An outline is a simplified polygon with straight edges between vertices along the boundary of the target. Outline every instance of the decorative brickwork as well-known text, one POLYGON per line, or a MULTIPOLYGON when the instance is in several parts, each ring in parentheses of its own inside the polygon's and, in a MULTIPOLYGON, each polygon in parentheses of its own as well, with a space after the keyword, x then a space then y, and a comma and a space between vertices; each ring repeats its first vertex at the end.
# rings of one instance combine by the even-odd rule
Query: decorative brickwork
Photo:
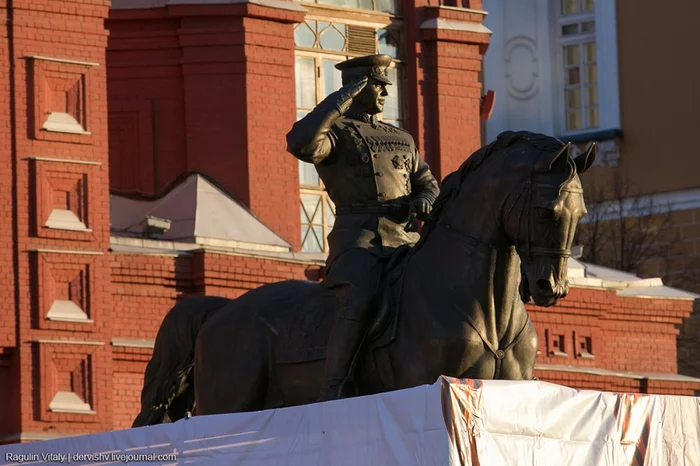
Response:
POLYGON ((92 210, 91 194, 93 190, 90 182, 94 169, 99 167, 98 163, 82 162, 76 163, 69 159, 32 158, 33 164, 35 194, 36 206, 35 204, 34 232, 37 236, 49 238, 85 241, 94 241, 94 236, 91 228, 92 210))
POLYGON ((555 307, 543 308, 527 305, 538 333, 540 348, 538 362, 546 364, 562 364, 580 367, 594 367, 617 371, 677 373, 676 342, 677 328, 692 310, 693 302, 689 300, 636 298, 619 296, 612 290, 573 288, 568 297, 555 307), (590 346, 589 355, 580 351, 590 346), (565 351, 558 350, 560 342, 564 344, 565 351))
POLYGON ((39 407, 42 420, 59 422, 73 419, 88 423, 97 421, 97 397, 95 391, 94 367, 95 363, 93 354, 98 346, 85 344, 73 344, 66 342, 49 341, 37 342, 40 368, 39 374, 40 400, 39 407))
POLYGON ((92 89, 90 69, 99 64, 69 60, 64 58, 40 56, 30 56, 32 84, 30 96, 34 117, 31 121, 33 137, 41 140, 87 144, 93 143, 90 131, 92 125, 92 104, 88 94, 92 89))
POLYGON ((35 320, 35 327, 46 329, 67 330, 73 332, 91 332, 95 330, 94 321, 99 318, 100 309, 94 304, 98 299, 101 290, 95 289, 95 255, 63 255, 51 253, 37 253, 34 261, 36 272, 34 276, 35 293, 38 299, 35 320))
POLYGON ((150 102, 142 100, 133 100, 123 101, 110 102, 109 123, 110 185, 117 187, 123 192, 136 193, 147 193, 152 192, 156 177, 154 171, 153 106, 150 102))
POLYGON ((111 348, 103 346, 108 334, 110 302, 106 255, 109 244, 106 69, 104 56, 108 38, 103 24, 110 4, 105 0, 67 0, 62 2, 17 0, 0 6, 0 111, 5 124, 0 127, 0 242, 7 247, 0 248, 1 307, 0 312, 0 360, 9 361, 10 382, 0 381, 1 389, 10 392, 4 407, 9 407, 9 416, 3 416, 1 443, 99 431, 112 428, 110 392, 104 388, 111 384, 111 348), (82 413, 65 412, 65 408, 73 407, 82 413), (101 346, 84 344, 86 339, 101 346), (85 414, 87 407, 96 414, 85 414))

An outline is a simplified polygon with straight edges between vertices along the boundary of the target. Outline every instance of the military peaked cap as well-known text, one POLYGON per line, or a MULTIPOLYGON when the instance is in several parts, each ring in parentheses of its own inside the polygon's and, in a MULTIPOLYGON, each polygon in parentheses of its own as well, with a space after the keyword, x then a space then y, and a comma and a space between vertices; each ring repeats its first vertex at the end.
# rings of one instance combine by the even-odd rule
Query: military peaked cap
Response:
POLYGON ((373 55, 355 58, 339 63, 335 67, 342 72, 342 77, 344 82, 349 82, 360 77, 367 76, 385 84, 392 84, 388 78, 387 69, 392 61, 392 57, 384 54, 373 55))

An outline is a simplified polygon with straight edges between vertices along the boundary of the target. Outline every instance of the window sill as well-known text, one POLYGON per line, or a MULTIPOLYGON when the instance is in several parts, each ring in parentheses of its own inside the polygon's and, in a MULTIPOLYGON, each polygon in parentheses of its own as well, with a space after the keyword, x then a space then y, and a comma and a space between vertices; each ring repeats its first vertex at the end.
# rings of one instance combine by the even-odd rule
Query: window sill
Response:
POLYGON ((622 129, 617 128, 613 129, 596 130, 579 132, 565 133, 557 138, 565 142, 573 142, 571 143, 594 141, 607 140, 617 138, 621 138, 623 135, 622 129))
POLYGON ((76 120, 74 116, 67 113, 59 112, 51 112, 42 127, 42 130, 52 132, 87 135, 92 134, 85 130, 81 124, 76 120))
POLYGON ((92 230, 87 227, 73 211, 62 209, 54 209, 49 216, 48 220, 44 225, 44 227, 55 230, 60 230, 84 232, 92 232, 92 230))
POLYGON ((52 305, 46 316, 49 321, 68 322, 93 323, 93 322, 83 310, 71 300, 55 300, 52 305))
POLYGON ((309 15, 334 16, 337 14, 339 18, 350 19, 361 18, 360 20, 369 24, 384 25, 390 23, 392 19, 398 19, 403 20, 404 16, 402 10, 395 13, 391 13, 374 10, 364 9, 321 3, 316 3, 305 1, 298 1, 302 6, 307 9, 309 15))
POLYGON ((55 395, 49 406, 49 411, 56 413, 85 414, 94 415, 96 413, 89 404, 84 402, 78 395, 72 392, 67 392, 61 391, 55 395))

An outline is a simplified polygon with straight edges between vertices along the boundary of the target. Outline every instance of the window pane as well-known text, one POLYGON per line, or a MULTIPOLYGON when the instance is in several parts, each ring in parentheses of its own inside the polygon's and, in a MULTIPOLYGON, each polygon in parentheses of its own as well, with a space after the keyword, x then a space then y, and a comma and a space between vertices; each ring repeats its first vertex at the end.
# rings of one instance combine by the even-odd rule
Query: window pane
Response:
POLYGON ((327 203, 325 211, 326 217, 325 219, 327 227, 330 229, 334 224, 335 219, 335 215, 334 212, 335 208, 331 200, 326 195, 326 201, 327 203))
POLYGON ((594 84, 598 82, 597 77, 597 66, 596 64, 586 65, 586 84, 594 84))
POLYGON ((580 71, 579 67, 575 67, 567 70, 566 84, 569 85, 576 85, 580 84, 580 71))
POLYGON ((323 252, 323 247, 316 238, 313 229, 308 226, 302 225, 302 241, 303 239, 302 248, 302 252, 323 252))
POLYGON ((322 214, 321 205, 322 195, 307 194, 301 193, 301 202, 306 219, 303 223, 309 223, 318 225, 322 225, 322 214))
POLYGON ((403 120, 386 119, 382 119, 384 122, 400 128, 404 129, 404 124, 403 120))
POLYGON ((390 120, 401 118, 400 98, 401 92, 401 83, 399 71, 396 67, 387 69, 387 74, 389 79, 393 84, 387 87, 388 95, 385 100, 385 104, 383 112, 383 119, 390 120))
POLYGON ((579 50, 579 46, 577 45, 564 46, 564 61, 565 65, 578 65, 580 61, 579 50))
POLYGON ((344 7, 364 9, 371 10, 373 9, 372 0, 316 0, 319 2, 317 3, 334 5, 344 7))
POLYGON ((296 114, 297 120, 297 121, 304 117, 305 116, 311 112, 304 110, 297 110, 297 116, 296 114))
POLYGON ((596 62, 597 57, 596 50, 596 43, 594 42, 589 42, 584 44, 583 43, 584 51, 584 55, 585 61, 589 63, 596 62))
POLYGON ((584 33, 588 33, 595 32, 595 22, 593 21, 589 21, 582 23, 582 32, 584 33))
POLYGON ((299 23, 295 29, 295 45, 301 47, 305 47, 310 48, 314 47, 316 39, 315 32, 311 29, 315 28, 315 21, 309 21, 310 25, 306 23, 299 23))
POLYGON ((315 167, 313 164, 304 162, 300 160, 299 163, 299 179, 301 185, 314 186, 320 186, 320 179, 317 172, 315 167))
POLYGON ((579 26, 576 22, 575 24, 571 24, 562 26, 562 36, 564 36, 575 35, 579 33, 579 26))
POLYGON ((341 62, 343 60, 333 60, 324 58, 322 61, 322 70, 323 78, 322 83, 323 87, 321 90, 324 98, 331 93, 341 88, 342 84, 341 71, 335 68, 336 64, 341 62))
POLYGON ((585 12, 590 12, 594 11, 594 8, 595 0, 582 0, 583 4, 581 9, 585 12))
POLYGON ((320 44, 322 48, 328 50, 343 51, 345 48, 345 25, 339 24, 335 25, 342 30, 343 33, 334 27, 330 27, 321 33, 320 40, 320 44))
POLYGON ((589 106, 597 106, 598 104, 598 95, 597 86, 591 86, 586 88, 586 105, 589 106))
POLYGON ((398 0, 375 0, 376 6, 376 10, 381 12, 392 13, 397 13, 398 11, 397 4, 399 3, 398 0))
POLYGON ((581 129, 582 125, 581 119, 582 115, 580 110, 573 111, 567 111, 567 130, 576 130, 581 129))
POLYGON ((581 107, 581 92, 579 88, 575 89, 570 89, 566 91, 566 104, 567 108, 576 108, 581 107))
POLYGON ((578 0, 562 0, 561 3, 561 10, 563 15, 565 15, 574 14, 578 12, 578 0))
POLYGON ((587 112, 587 119, 588 127, 591 128, 598 127, 599 125, 599 115, 597 106, 595 107, 589 108, 587 112))
POLYGON ((378 47, 378 53, 390 55, 394 58, 400 58, 400 52, 399 48, 400 42, 396 39, 395 35, 399 35, 399 31, 380 30, 377 31, 378 47))
POLYGON ((315 88, 316 82, 316 76, 314 59, 309 57, 296 57, 295 69, 296 93, 296 100, 297 108, 301 108, 312 109, 316 104, 316 92, 315 88))
POLYGON ((324 248, 325 238, 323 234, 323 227, 321 226, 313 226, 312 229, 313 229, 314 237, 315 241, 319 244, 319 249, 321 252, 324 248))

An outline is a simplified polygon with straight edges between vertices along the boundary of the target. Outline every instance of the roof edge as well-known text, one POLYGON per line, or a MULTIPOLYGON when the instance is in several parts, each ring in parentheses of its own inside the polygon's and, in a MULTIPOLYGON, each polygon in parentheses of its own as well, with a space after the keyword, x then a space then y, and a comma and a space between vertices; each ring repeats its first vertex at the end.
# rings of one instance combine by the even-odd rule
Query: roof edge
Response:
POLYGON ((645 380, 672 381, 677 382, 700 383, 700 378, 697 378, 674 373, 644 373, 616 371, 608 369, 590 367, 557 365, 553 364, 545 364, 539 363, 535 365, 535 370, 578 373, 601 376, 611 376, 623 378, 628 378, 640 380, 645 380))

